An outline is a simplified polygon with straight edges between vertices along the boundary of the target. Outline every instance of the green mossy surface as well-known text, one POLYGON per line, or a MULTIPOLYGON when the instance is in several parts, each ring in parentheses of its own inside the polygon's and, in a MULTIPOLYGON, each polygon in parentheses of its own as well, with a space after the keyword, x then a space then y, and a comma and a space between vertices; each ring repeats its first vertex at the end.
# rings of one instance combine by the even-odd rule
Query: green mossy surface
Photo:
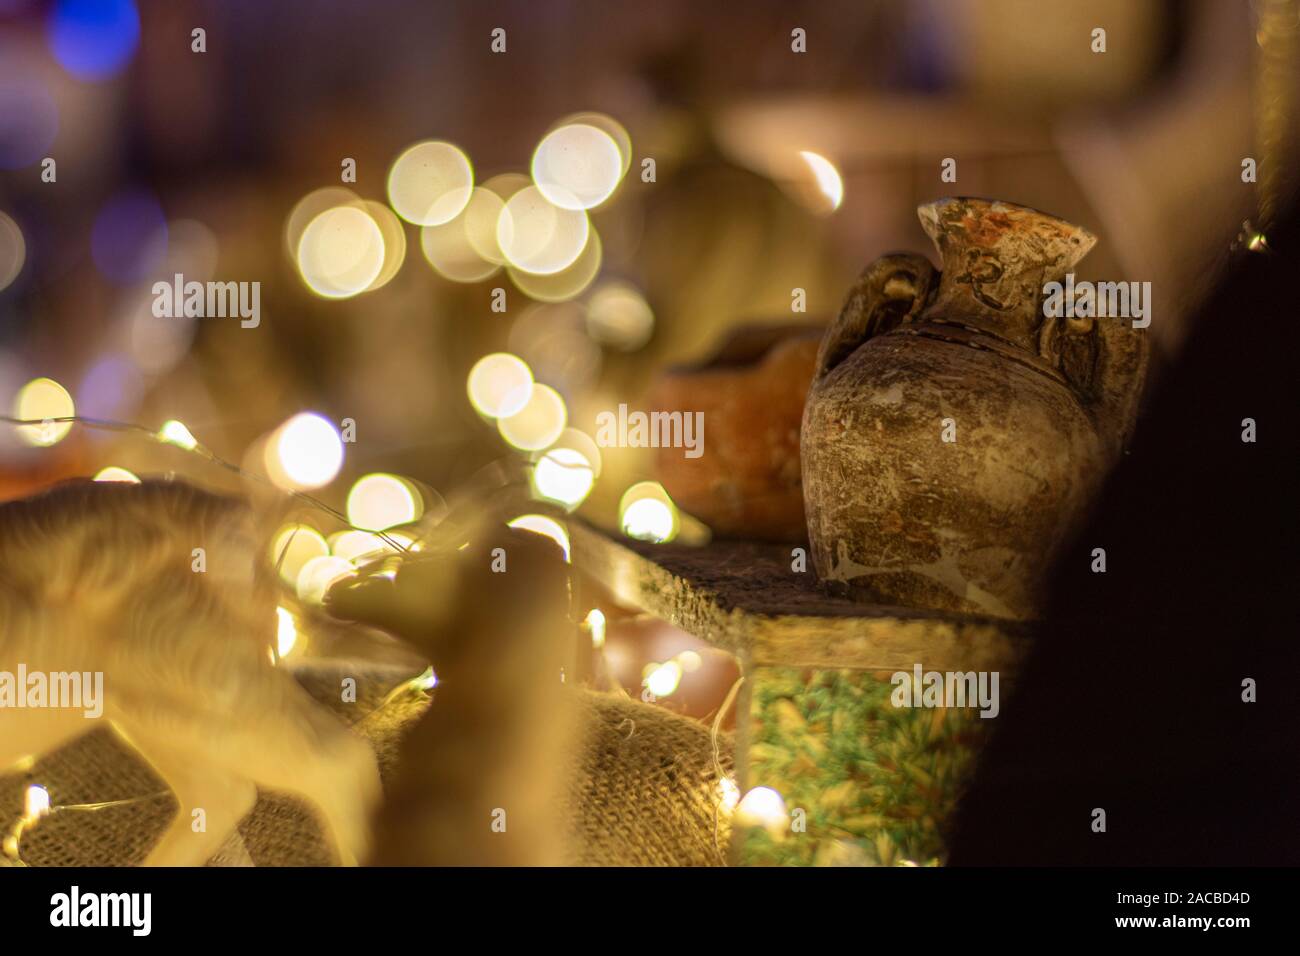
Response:
POLYGON ((945 859, 944 830, 989 722, 970 709, 896 708, 891 702, 890 672, 760 667, 753 671, 748 787, 765 786, 781 792, 789 812, 801 807, 806 812, 806 832, 788 832, 775 836, 758 827, 738 834, 741 865, 937 865, 945 859))

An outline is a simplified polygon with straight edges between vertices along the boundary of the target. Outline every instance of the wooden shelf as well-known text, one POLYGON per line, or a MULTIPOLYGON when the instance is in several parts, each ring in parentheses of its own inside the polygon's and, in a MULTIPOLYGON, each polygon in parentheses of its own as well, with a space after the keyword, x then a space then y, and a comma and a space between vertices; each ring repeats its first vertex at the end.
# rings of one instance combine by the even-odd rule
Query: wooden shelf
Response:
POLYGON ((806 573, 791 571, 791 546, 720 540, 699 548, 674 544, 658 545, 617 538, 577 519, 569 521, 573 565, 603 585, 623 605, 648 612, 716 646, 733 651, 750 665, 783 665, 889 671, 909 670, 919 661, 928 670, 1010 670, 1026 648, 1027 634, 1023 625, 992 619, 860 604, 823 593, 811 565, 806 573))

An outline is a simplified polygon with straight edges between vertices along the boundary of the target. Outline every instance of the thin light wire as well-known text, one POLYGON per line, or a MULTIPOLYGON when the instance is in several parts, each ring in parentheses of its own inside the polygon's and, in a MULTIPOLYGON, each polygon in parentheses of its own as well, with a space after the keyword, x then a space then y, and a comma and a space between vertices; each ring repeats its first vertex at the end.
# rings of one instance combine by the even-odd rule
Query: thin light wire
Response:
MULTIPOLYGON (((0 422, 18 426, 45 426, 64 423, 79 424, 89 428, 143 435, 155 443, 175 447, 184 452, 194 454, 202 460, 225 469, 244 478, 274 489, 327 513, 352 530, 370 531, 353 525, 345 514, 331 507, 319 499, 300 491, 282 489, 264 476, 248 471, 240 466, 217 455, 197 440, 193 448, 187 448, 163 437, 156 431, 140 424, 77 415, 34 419, 21 419, 6 415, 0 415, 0 422)), ((382 531, 372 532, 397 552, 404 554, 410 550, 396 539, 382 531)))

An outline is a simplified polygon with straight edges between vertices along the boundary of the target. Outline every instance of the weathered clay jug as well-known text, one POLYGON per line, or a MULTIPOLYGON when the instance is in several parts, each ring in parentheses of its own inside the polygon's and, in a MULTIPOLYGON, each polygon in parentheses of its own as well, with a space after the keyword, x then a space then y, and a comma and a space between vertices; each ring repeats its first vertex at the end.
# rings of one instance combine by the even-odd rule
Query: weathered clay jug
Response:
POLYGON ((1044 316, 1044 284, 1062 279, 1096 242, 1088 231, 1027 207, 982 199, 955 198, 920 206, 917 214, 943 259, 941 275, 919 254, 887 254, 865 269, 822 343, 800 434, 805 501, 815 568, 830 590, 875 603, 1022 618, 1035 615, 1042 575, 1121 449, 1133 425, 1147 358, 1145 334, 1126 318, 1061 318, 1044 316))

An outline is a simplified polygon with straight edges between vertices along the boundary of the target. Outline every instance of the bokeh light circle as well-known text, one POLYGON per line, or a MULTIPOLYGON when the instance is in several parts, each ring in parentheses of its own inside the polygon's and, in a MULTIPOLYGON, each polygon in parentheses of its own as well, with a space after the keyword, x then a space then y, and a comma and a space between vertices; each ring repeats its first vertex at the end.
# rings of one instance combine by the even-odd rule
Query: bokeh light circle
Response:
POLYGON ((551 203, 561 208, 579 210, 591 209, 603 203, 614 191, 622 176, 624 167, 618 145, 608 133, 589 124, 579 123, 562 126, 548 133, 537 146, 532 159, 531 172, 536 186, 551 203))
POLYGON ((389 201, 398 215, 415 225, 432 226, 448 222, 458 216, 469 201, 473 185, 473 172, 469 160, 462 151, 451 143, 440 141, 425 141, 411 146, 395 160, 390 170, 387 185, 389 201))
POLYGON ((553 444, 561 435, 567 423, 567 409, 564 401, 557 391, 549 386, 538 383, 533 386, 526 404, 517 412, 498 420, 498 429, 503 438, 516 449, 528 451, 541 450, 553 444))
MULTIPOLYGON (((62 385, 52 379, 43 377, 32 380, 22 387, 15 398, 13 414, 16 418, 27 420, 39 420, 71 417, 76 414, 72 397, 62 385)), ((38 447, 52 446, 62 440, 71 430, 72 422, 51 422, 47 424, 18 426, 17 432, 21 440, 27 444, 38 447)))
POLYGON ((587 243, 590 230, 588 217, 584 210, 556 206, 534 185, 518 191, 507 200, 501 212, 497 227, 497 242, 508 264, 526 272, 545 275, 561 271, 576 261, 587 243))
POLYGON ((310 221, 302 233, 297 252, 297 263, 303 280, 313 292, 327 298, 346 298, 366 291, 379 276, 385 262, 384 239, 379 226, 365 209, 354 206, 340 206, 326 210, 310 221))
POLYGON ((528 365, 518 357, 509 353, 493 353, 479 360, 470 371, 467 383, 467 390, 471 403, 479 413, 491 418, 509 417, 521 411, 530 398, 534 382, 532 373, 528 365))

